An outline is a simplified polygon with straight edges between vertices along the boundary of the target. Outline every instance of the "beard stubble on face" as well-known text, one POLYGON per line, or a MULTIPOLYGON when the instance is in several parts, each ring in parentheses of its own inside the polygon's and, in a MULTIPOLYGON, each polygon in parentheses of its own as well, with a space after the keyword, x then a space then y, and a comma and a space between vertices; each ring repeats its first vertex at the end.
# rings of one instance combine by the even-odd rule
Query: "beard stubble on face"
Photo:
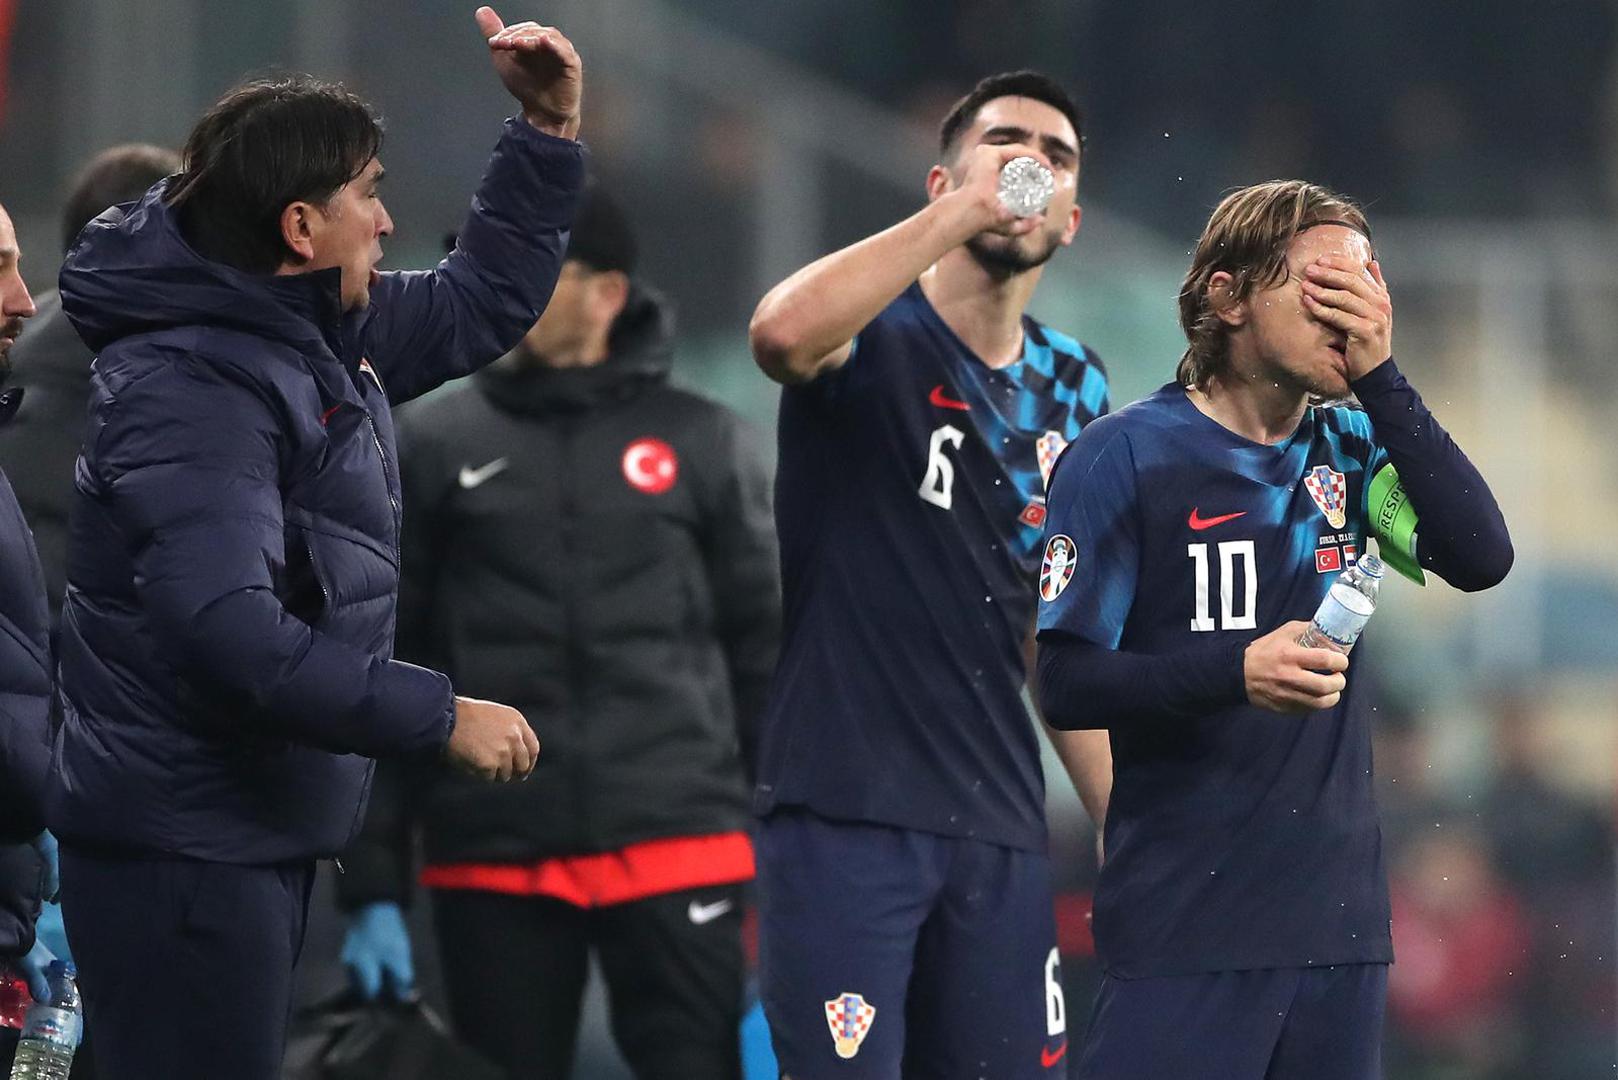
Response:
POLYGON ((1004 278, 1038 268, 1051 259, 1060 246, 1061 232, 1047 228, 1023 237, 1013 237, 991 232, 979 233, 967 241, 966 248, 976 262, 993 277, 1004 278), (1031 237, 1037 237, 1044 241, 1032 250, 1024 250, 1021 243, 1031 237))
POLYGON ((12 364, 10 352, 15 345, 16 336, 20 332, 23 320, 14 318, 0 325, 0 388, 6 384, 12 372, 12 364))

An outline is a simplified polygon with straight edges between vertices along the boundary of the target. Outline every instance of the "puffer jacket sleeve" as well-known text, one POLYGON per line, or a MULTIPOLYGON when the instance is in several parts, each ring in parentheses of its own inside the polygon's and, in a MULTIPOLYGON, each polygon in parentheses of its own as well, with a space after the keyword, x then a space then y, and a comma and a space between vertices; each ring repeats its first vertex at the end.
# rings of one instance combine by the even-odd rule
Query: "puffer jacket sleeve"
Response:
POLYGON ((727 413, 716 434, 718 482, 704 525, 704 557, 716 604, 717 628, 728 662, 742 760, 752 775, 758 721, 764 709, 780 646, 781 602, 778 555, 770 497, 770 482, 765 460, 749 426, 727 413))
POLYGON ((105 502, 133 565, 135 588, 161 659, 182 679, 224 700, 242 703, 242 724, 269 724, 278 736, 333 751, 378 756, 442 748, 454 721, 451 688, 444 675, 380 657, 319 632, 287 611, 274 591, 274 572, 285 563, 281 479, 289 423, 284 402, 237 367, 177 351, 133 381, 114 388, 97 404, 85 461, 93 496, 105 502))
POLYGON ((0 472, 0 590, 0 843, 27 841, 44 828, 43 801, 51 754, 54 674, 41 570, 26 522, 6 476, 0 472))
POLYGON ((394 405, 410 400, 453 378, 469 374, 510 350, 533 325, 548 302, 558 278, 585 175, 583 144, 543 134, 521 119, 508 120, 451 254, 432 271, 386 272, 372 290, 372 310, 364 345, 394 405))

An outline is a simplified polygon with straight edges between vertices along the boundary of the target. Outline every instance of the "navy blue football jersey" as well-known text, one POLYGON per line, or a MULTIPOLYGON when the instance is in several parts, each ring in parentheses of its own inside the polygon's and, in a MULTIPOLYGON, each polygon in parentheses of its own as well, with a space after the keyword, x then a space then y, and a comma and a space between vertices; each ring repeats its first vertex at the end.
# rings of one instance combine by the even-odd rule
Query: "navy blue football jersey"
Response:
MULTIPOLYGON (((1356 704, 1356 666, 1351 664, 1345 694, 1334 709, 1289 717, 1244 704, 1195 719, 1123 724, 1111 729, 1115 780, 1106 823, 1106 853, 1093 916, 1098 950, 1109 971, 1121 977, 1391 960, 1387 886, 1372 792, 1370 726, 1356 704)), ((1286 621, 1310 618, 1338 572, 1357 558, 1367 537, 1366 484, 1385 459, 1364 412, 1350 407, 1310 407, 1292 437, 1274 446, 1250 442, 1200 412, 1173 384, 1093 425, 1070 448, 1053 477, 1039 620, 1041 638, 1062 632, 1110 649, 1158 655, 1267 633, 1286 621)))
POLYGON ((756 808, 800 805, 828 818, 873 822, 1039 850, 1046 846, 1038 740, 1021 697, 1026 675, 1022 644, 1033 626, 1047 476, 1062 448, 1108 406, 1106 372, 1090 349, 1025 317, 1023 354, 1005 369, 988 368, 945 323, 914 284, 856 336, 848 363, 805 385, 782 390, 775 514, 781 543, 784 631, 780 660, 761 729, 756 808))

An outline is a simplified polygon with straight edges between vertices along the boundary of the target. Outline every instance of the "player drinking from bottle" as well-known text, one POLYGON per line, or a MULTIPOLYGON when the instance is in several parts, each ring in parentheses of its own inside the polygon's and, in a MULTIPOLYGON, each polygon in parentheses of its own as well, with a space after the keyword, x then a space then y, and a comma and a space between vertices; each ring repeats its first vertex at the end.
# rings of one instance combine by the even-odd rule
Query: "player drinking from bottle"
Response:
MULTIPOLYGON (((763 816, 757 843, 761 915, 761 991, 783 1073, 796 1080, 907 1075, 1029 1077, 1065 1066, 1065 1019, 1055 945, 1038 743, 1022 700, 1044 511, 1044 474, 1062 447, 1107 406, 1106 374, 1090 349, 1024 314, 1047 260, 1078 232, 1079 114, 1059 85, 1030 71, 987 78, 956 105, 942 125, 940 162, 927 174, 928 205, 901 223, 808 265, 769 292, 755 312, 750 335, 759 366, 782 384, 776 509, 783 569, 784 639, 771 700, 762 724, 757 805, 763 816), (1050 168, 1055 193, 1043 212, 1020 217, 999 201, 1001 168, 1023 156, 1050 168)), ((1058 746, 1093 816, 1102 816, 1107 772, 1105 740, 1088 731, 1059 737, 1058 746)))

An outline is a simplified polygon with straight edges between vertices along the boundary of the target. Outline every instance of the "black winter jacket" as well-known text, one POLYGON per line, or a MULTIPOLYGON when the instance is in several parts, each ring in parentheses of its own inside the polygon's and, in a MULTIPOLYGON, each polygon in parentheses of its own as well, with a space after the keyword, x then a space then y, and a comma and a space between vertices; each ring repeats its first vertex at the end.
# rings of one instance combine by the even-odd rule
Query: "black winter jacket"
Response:
POLYGON ((409 897, 411 827, 420 824, 427 862, 531 862, 552 856, 613 851, 642 840, 744 829, 749 821, 743 764, 779 647, 779 585, 767 466, 738 417, 722 407, 669 385, 671 321, 656 296, 637 287, 614 328, 610 359, 597 368, 561 372, 523 364, 515 355, 399 414, 406 505, 399 655, 449 673, 459 692, 509 704, 523 711, 541 741, 540 761, 528 782, 492 786, 391 761, 382 765, 361 841, 349 850, 339 888, 346 905, 409 897))

